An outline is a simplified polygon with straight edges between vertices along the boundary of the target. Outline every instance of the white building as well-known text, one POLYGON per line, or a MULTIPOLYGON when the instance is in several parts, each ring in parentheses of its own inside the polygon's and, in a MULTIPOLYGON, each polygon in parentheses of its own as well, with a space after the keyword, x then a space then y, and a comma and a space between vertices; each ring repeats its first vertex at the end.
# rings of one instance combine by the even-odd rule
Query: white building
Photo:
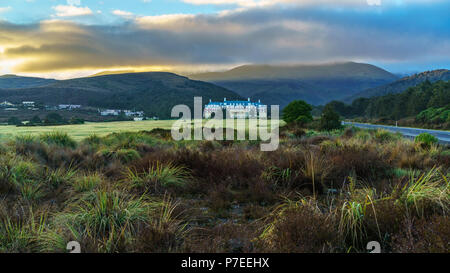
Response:
POLYGON ((81 108, 81 105, 65 104, 60 104, 59 106, 58 104, 58 109, 61 110, 70 110, 77 109, 81 108))
POLYGON ((121 110, 109 109, 105 110, 104 110, 100 112, 101 116, 118 116, 120 114, 121 110))
POLYGON ((35 103, 34 101, 23 101, 22 104, 23 106, 28 107, 34 107, 35 103))
POLYGON ((223 102, 210 102, 205 106, 204 113, 204 118, 211 118, 213 112, 224 111, 224 109, 230 118, 250 118, 263 117, 267 117, 267 106, 260 103, 260 99, 258 102, 251 102, 249 97, 247 101, 227 101, 225 97, 223 102))
POLYGON ((144 116, 144 112, 142 111, 135 111, 127 110, 123 110, 123 112, 124 112, 126 116, 133 117, 131 116, 136 117, 142 117, 144 116))

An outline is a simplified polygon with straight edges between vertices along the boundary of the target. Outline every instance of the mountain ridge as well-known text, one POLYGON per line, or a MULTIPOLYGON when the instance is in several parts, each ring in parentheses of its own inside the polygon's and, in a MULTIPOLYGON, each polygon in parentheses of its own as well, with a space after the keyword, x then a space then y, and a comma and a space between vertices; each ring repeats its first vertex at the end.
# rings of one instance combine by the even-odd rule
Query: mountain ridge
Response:
POLYGON ((38 87, 14 89, 0 89, 0 101, 6 100, 17 103, 27 100, 35 101, 45 104, 79 104, 92 107, 122 109, 133 109, 145 111, 148 116, 158 116, 162 118, 170 118, 170 113, 173 106, 180 104, 188 105, 192 110, 194 96, 202 96, 204 105, 210 99, 221 100, 225 97, 229 98, 242 99, 239 95, 231 91, 213 84, 199 81, 191 80, 186 77, 167 72, 143 72, 98 76, 56 81, 49 85, 38 87))
POLYGON ((278 105, 282 108, 288 104, 291 100, 301 99, 315 105, 324 104, 330 101, 342 99, 348 97, 365 89, 383 85, 398 80, 397 76, 383 69, 370 64, 351 62, 342 62, 340 63, 319 64, 311 65, 248 65, 240 66, 224 72, 213 72, 189 75, 189 78, 206 81, 213 83, 233 91, 244 97, 249 97, 254 100, 260 99, 267 104, 273 104, 278 105))

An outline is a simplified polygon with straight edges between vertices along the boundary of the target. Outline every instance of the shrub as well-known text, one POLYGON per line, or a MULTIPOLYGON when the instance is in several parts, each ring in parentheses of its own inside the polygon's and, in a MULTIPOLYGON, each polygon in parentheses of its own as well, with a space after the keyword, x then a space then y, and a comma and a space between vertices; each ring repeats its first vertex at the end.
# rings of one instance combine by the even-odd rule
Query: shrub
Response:
POLYGON ((376 139, 380 142, 384 143, 392 141, 398 140, 401 138, 401 134, 397 133, 395 133, 395 134, 383 129, 378 129, 375 133, 375 139, 376 139))
POLYGON ((335 111, 331 105, 326 105, 322 113, 322 115, 320 119, 320 126, 319 124, 320 129, 325 131, 329 131, 342 128, 342 124, 341 123, 339 114, 335 111))
POLYGON ((415 141, 416 143, 420 143, 425 145, 429 147, 430 146, 433 144, 436 144, 438 141, 438 139, 434 136, 428 133, 422 133, 415 137, 415 141))

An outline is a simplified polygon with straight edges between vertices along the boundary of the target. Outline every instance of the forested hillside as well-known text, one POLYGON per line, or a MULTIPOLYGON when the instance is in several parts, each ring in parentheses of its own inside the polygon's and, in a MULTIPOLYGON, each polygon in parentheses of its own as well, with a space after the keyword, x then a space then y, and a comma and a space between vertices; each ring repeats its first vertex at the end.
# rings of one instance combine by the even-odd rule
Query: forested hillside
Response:
POLYGON ((398 94, 391 94, 370 98, 361 98, 354 100, 352 104, 348 105, 341 102, 335 101, 331 102, 335 110, 345 117, 355 117, 378 118, 397 120, 410 117, 414 117, 416 121, 426 124, 433 123, 450 123, 450 81, 440 81, 433 83, 426 81, 416 86, 408 88, 406 91, 398 94))

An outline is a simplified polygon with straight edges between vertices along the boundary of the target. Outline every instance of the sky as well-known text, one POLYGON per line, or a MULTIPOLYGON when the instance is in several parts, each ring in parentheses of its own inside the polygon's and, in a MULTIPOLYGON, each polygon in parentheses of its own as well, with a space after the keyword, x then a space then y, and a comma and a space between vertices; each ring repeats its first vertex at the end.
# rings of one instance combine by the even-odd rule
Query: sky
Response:
POLYGON ((105 70, 166 71, 183 74, 223 70, 245 64, 308 64, 350 61, 371 63, 394 73, 409 73, 450 67, 450 0, 214 0, 0 0, 0 74, 14 74, 63 79, 90 75, 105 70))

